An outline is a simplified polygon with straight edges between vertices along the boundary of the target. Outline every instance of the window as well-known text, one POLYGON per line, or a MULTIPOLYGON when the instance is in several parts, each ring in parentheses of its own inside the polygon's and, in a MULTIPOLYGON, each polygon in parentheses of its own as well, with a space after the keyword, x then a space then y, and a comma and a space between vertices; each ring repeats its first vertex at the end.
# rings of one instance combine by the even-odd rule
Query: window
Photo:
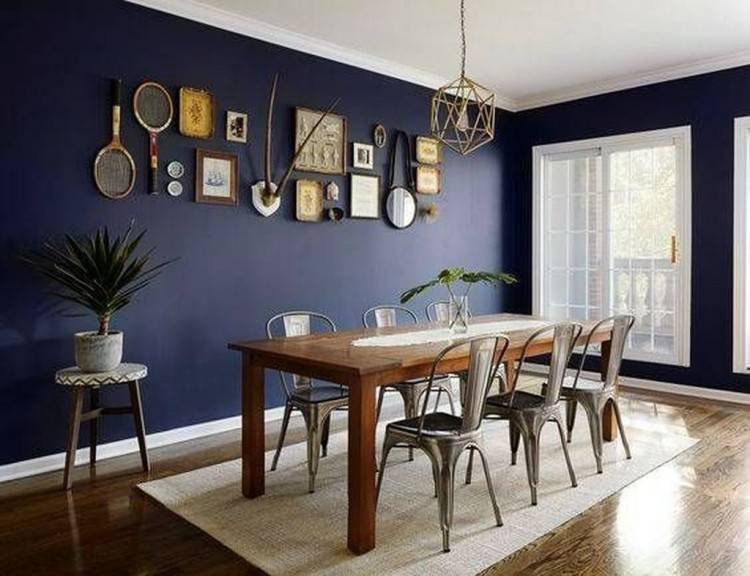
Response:
POLYGON ((734 372, 745 373, 750 372, 750 342, 748 314, 749 303, 748 292, 750 285, 748 279, 750 250, 748 248, 749 231, 748 226, 750 222, 749 214, 750 204, 748 197, 750 187, 748 179, 750 175, 750 117, 735 118, 735 155, 734 178, 734 302, 733 323, 734 341, 733 364, 734 372))
POLYGON ((534 312, 555 319, 593 320, 619 313, 632 313, 637 320, 628 340, 627 358, 682 365, 689 365, 690 183, 689 157, 690 129, 680 128, 534 147, 534 312))

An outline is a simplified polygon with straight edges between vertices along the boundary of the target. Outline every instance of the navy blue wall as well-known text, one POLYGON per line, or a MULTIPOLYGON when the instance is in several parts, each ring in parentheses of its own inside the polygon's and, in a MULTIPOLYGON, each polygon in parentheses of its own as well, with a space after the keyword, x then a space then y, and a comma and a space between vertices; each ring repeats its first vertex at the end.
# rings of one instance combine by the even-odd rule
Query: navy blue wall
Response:
MULTIPOLYGON (((750 114, 750 68, 744 67, 599 96, 519 113, 515 116, 519 138, 519 188, 522 192, 519 214, 521 245, 528 246, 531 241, 531 221, 532 146, 536 145, 686 125, 692 126, 692 248, 691 365, 687 368, 632 362, 625 363, 624 371, 627 375, 704 387, 748 392, 748 378, 732 374, 733 153, 733 118, 750 114)), ((525 286, 530 286, 531 252, 525 252, 521 276, 525 286)), ((529 290, 523 292, 525 310, 531 310, 531 295, 529 290)))
MULTIPOLYGON (((299 223, 293 220, 293 203, 287 195, 280 213, 266 220, 249 208, 249 184, 260 177, 266 95, 275 71, 281 74, 277 111, 275 163, 277 175, 290 156, 293 106, 323 107, 335 96, 341 96, 340 112, 349 118, 349 140, 368 142, 375 122, 417 134, 427 133, 430 90, 132 5, 106 0, 80 2, 5 0, 0 8, 0 47, 3 85, 0 132, 0 464, 62 451, 70 398, 52 382, 55 369, 72 364, 72 332, 94 328, 93 319, 72 319, 53 314, 41 281, 14 262, 12 251, 62 233, 87 233, 102 225, 122 230, 131 219, 148 229, 147 240, 162 257, 181 256, 181 260, 138 297, 137 302, 114 319, 114 327, 125 331, 125 358, 149 364, 150 374, 144 388, 147 428, 153 432, 239 414, 239 356, 225 348, 228 341, 261 337, 267 317, 288 308, 309 308, 329 313, 342 328, 359 326, 362 311, 371 304, 393 301, 401 290, 429 277, 442 267, 456 265, 516 271, 529 249, 514 187, 515 131, 512 114, 499 114, 496 142, 465 158, 445 154, 440 221, 431 225, 419 223, 405 231, 396 231, 382 221, 348 220, 339 225, 299 223), (179 86, 207 87, 218 97, 217 136, 208 142, 180 137, 175 122, 160 138, 161 178, 166 161, 176 159, 187 165, 182 198, 146 194, 147 135, 134 121, 130 104, 135 86, 146 78, 161 81, 176 95, 179 86), (123 201, 107 200, 94 189, 91 173, 94 154, 110 137, 109 80, 120 76, 124 83, 123 138, 139 169, 135 190, 123 201), (240 206, 234 208, 193 203, 194 148, 228 150, 240 156, 240 206), (224 112, 229 108, 250 114, 250 145, 230 144, 224 140, 224 112)), ((471 305, 477 312, 523 309, 528 286, 499 290, 477 289, 471 305)), ((130 420, 114 418, 104 423, 105 442, 133 435, 130 420)), ((386 152, 376 151, 377 172, 385 175, 386 152)), ((280 403, 274 380, 268 395, 269 407, 280 403)), ((348 183, 339 177, 344 206, 348 206, 348 183)))

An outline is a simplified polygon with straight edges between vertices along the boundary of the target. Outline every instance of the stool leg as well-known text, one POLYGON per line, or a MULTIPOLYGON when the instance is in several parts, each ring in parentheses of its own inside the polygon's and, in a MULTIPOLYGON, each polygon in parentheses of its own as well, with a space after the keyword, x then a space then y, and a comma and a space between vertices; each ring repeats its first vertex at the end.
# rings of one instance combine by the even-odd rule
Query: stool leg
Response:
POLYGON ((69 490, 72 485, 72 471, 75 464, 75 456, 77 447, 81 417, 83 402, 84 389, 80 387, 74 387, 71 412, 69 424, 68 441, 63 483, 64 490, 69 490))
MULTIPOLYGON (((98 439, 99 423, 100 417, 91 418, 89 426, 90 444, 90 467, 94 468, 96 464, 96 455, 98 439)), ((100 402, 99 388, 90 388, 90 410, 94 410, 100 407, 100 402)))
POLYGON ((131 404, 135 422, 135 426, 138 439, 143 470, 147 472, 150 470, 150 465, 146 445, 145 431, 139 385, 139 381, 133 381, 128 383, 130 392, 131 404))

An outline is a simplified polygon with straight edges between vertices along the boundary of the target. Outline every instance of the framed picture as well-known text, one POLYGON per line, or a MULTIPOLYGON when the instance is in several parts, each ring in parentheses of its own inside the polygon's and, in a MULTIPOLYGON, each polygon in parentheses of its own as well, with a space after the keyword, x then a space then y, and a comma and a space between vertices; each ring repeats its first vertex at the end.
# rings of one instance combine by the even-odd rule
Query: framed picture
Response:
POLYGON ((380 217, 380 181, 378 176, 355 174, 350 174, 350 217, 355 218, 365 218, 376 219, 380 217))
POLYGON ((227 111, 226 124, 226 140, 234 142, 247 143, 247 132, 248 128, 247 123, 248 119, 247 114, 233 111, 227 111))
POLYGON ((238 178, 238 165, 237 156, 219 152, 196 149, 196 179, 195 202, 229 205, 237 205, 238 178))
POLYGON ((352 144, 353 148, 353 158, 352 163, 354 168, 368 169, 372 171, 374 164, 374 147, 371 145, 356 142, 352 144))
POLYGON ((432 195, 439 194, 440 190, 440 169, 434 166, 423 166, 421 165, 416 167, 416 191, 421 194, 428 194, 432 195))
POLYGON ((441 161, 442 152, 440 143, 437 139, 424 136, 416 136, 416 158, 417 162, 427 164, 439 164, 441 161))
POLYGON ((215 101, 213 95, 204 90, 186 87, 181 87, 179 93, 179 130, 182 135, 195 138, 206 139, 212 138, 214 134, 215 101))
MULTIPOLYGON (((313 172, 329 174, 345 174, 346 168, 346 117, 328 113, 295 162, 295 170, 306 172, 313 172)), ((295 149, 299 148, 304 140, 323 114, 323 112, 300 107, 297 107, 295 117, 295 149)))
POLYGON ((387 133, 385 127, 381 124, 377 124, 373 131, 373 139, 374 145, 378 148, 384 148, 387 138, 387 133))
POLYGON ((310 180, 297 180, 296 185, 296 218, 298 221, 311 222, 319 222, 323 220, 323 186, 321 182, 310 180))

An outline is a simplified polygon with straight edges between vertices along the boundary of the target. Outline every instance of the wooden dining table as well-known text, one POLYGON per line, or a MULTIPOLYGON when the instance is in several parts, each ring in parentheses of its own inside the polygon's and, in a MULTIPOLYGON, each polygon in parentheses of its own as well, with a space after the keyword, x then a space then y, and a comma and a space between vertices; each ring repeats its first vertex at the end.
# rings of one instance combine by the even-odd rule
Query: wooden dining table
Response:
MULTIPOLYGON (((437 324, 421 324, 401 327, 381 328, 364 328, 350 331, 321 333, 305 336, 230 343, 228 348, 242 353, 242 492, 246 498, 256 498, 265 494, 265 369, 274 369, 340 384, 347 387, 349 395, 348 434, 348 547, 355 554, 364 554, 375 547, 376 521, 376 397, 378 387, 429 376, 435 356, 448 342, 387 347, 360 347, 351 345, 353 341, 363 337, 438 328, 437 324)), ((505 332, 511 341, 504 357, 507 383, 513 382, 517 361, 520 357, 523 345, 535 328, 505 332)), ((456 373, 468 368, 468 347, 461 347, 441 361, 440 373, 456 373)), ((603 329, 592 336, 592 342, 601 343, 602 373, 604 378, 610 349, 611 330, 603 329)), ((513 314, 474 316, 470 323, 477 323, 544 319, 539 317, 513 314)), ((613 440, 616 434, 614 416, 609 405, 604 415, 603 429, 605 440, 613 440)), ((551 352, 551 338, 542 341, 529 350, 528 356, 540 356, 551 352)), ((583 323, 582 339, 589 335, 595 322, 583 323)))

